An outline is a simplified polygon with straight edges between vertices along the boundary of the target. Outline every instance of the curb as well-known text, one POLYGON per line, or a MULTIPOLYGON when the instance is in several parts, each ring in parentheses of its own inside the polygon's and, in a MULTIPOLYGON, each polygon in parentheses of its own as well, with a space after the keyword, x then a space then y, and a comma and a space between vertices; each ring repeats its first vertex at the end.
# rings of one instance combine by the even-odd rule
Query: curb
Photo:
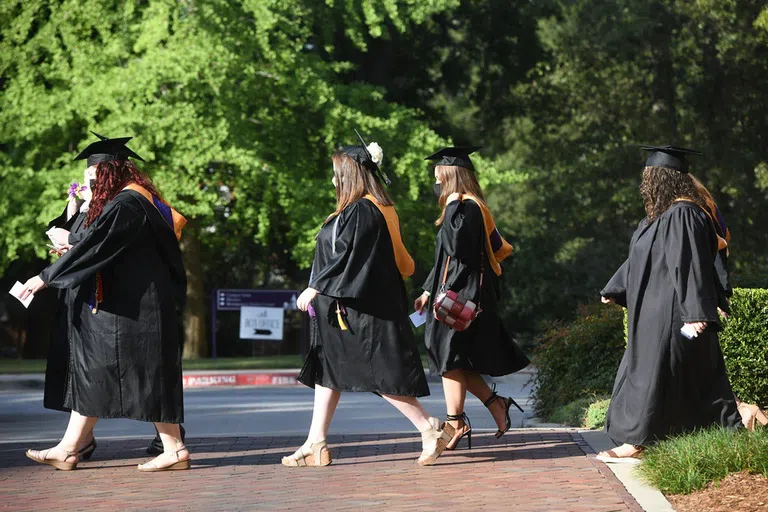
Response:
MULTIPOLYGON (((196 370, 184 371, 182 376, 184 389, 195 389, 213 387, 231 387, 248 386, 252 387, 271 386, 289 387, 302 385, 297 379, 301 369, 296 368, 292 369, 256 370, 196 370)), ((40 390, 44 388, 45 380, 45 374, 10 374, 0 375, 0 391, 19 391, 40 390)), ((442 382, 439 375, 431 375, 429 370, 425 370, 428 382, 442 382)), ((503 377, 493 377, 488 380, 492 382, 503 383, 508 376, 503 377)), ((533 374, 536 370, 527 368, 516 373, 519 374, 533 374)))
MULTIPOLYGON (((661 492, 647 483, 634 472, 635 466, 623 464, 607 464, 594 460, 595 464, 603 464, 608 467, 615 476, 644 510, 650 512, 674 512, 673 507, 661 492)), ((612 439, 603 431, 599 431, 579 429, 578 432, 587 444, 594 450, 595 454, 616 447, 612 439)))

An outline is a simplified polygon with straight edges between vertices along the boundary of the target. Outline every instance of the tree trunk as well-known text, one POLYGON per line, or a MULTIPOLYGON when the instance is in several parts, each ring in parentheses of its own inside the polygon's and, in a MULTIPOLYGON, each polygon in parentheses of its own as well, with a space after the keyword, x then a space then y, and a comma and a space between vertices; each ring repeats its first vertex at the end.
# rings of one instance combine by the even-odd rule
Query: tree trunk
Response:
POLYGON ((184 343, 183 358, 188 359, 206 357, 208 353, 208 343, 206 338, 204 282, 200 257, 200 230, 199 219, 190 219, 185 227, 181 242, 181 246, 187 279, 187 299, 184 314, 184 343))

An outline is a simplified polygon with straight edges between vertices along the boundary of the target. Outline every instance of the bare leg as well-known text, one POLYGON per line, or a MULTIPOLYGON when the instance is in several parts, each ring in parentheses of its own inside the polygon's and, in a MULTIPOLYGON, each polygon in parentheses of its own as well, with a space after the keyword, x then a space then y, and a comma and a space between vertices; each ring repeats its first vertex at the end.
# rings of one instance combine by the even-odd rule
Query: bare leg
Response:
POLYGON ((471 430, 468 424, 464 420, 464 409, 468 382, 467 381, 466 372, 459 370, 451 370, 443 374, 442 379, 446 403, 447 416, 457 418, 446 421, 454 428, 453 436, 446 449, 451 450, 455 449, 460 440, 466 435, 470 435, 471 430))
POLYGON ((451 415, 455 415, 463 413, 468 383, 465 372, 461 370, 451 370, 443 373, 442 380, 446 403, 447 414, 451 415))
POLYGON ((306 442, 293 454, 282 458, 282 465, 290 467, 309 466, 324 466, 331 463, 331 455, 327 445, 326 440, 332 418, 339 401, 341 393, 337 391, 316 384, 312 421, 306 442))
POLYGON ((338 391, 318 385, 315 385, 315 391, 313 413, 312 421, 306 444, 304 445, 309 445, 326 440, 330 425, 341 395, 342 394, 338 391))
POLYGON ((164 468, 172 465, 178 462, 190 459, 190 455, 181 438, 179 424, 154 422, 154 424, 159 434, 163 444, 164 452, 147 463, 139 465, 139 469, 146 468, 164 468))
MULTIPOLYGON (((479 373, 467 371, 463 371, 467 380, 467 390, 479 399, 483 403, 491 397, 492 393, 491 389, 479 373)), ((496 399, 488 407, 489 411, 500 430, 506 429, 506 415, 505 402, 500 399, 496 399)))
POLYGON ((82 446, 84 439, 89 436, 98 420, 96 417, 89 417, 83 416, 76 411, 72 411, 67 429, 62 439, 58 445, 48 450, 36 451, 37 450, 30 451, 31 454, 42 459, 52 460, 67 461, 71 462, 77 459, 75 455, 67 456, 67 453, 77 452, 78 448, 82 446))
POLYGON ((416 428, 421 432, 426 431, 434 427, 429 421, 430 416, 423 408, 417 398, 408 396, 387 395, 383 394, 381 396, 411 421, 416 428))

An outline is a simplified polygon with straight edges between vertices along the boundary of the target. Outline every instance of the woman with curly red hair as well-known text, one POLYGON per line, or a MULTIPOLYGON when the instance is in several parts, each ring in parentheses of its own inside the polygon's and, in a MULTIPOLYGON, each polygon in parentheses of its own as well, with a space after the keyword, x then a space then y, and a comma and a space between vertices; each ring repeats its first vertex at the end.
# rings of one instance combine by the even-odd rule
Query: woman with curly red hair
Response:
POLYGON ((96 177, 84 235, 69 251, 39 275, 26 281, 23 297, 47 287, 71 289, 75 297, 72 310, 72 340, 71 367, 66 384, 64 405, 72 411, 67 431, 57 446, 41 451, 29 450, 26 455, 34 461, 64 470, 75 469, 78 463, 78 449, 99 418, 126 418, 154 422, 163 442, 164 452, 148 463, 138 467, 142 472, 190 468, 190 456, 181 439, 179 425, 183 420, 180 323, 186 292, 186 278, 178 241, 185 220, 162 200, 159 192, 148 177, 138 170, 128 157, 139 157, 124 146, 130 138, 101 140, 92 144, 77 158, 88 158, 88 166, 96 165, 96 177))

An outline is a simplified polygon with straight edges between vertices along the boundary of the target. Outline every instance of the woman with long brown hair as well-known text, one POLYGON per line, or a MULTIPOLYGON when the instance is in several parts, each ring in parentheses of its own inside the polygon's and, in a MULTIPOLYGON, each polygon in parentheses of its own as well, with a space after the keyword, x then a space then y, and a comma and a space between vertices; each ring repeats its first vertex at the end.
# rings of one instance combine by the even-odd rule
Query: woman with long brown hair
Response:
POLYGON ((66 383, 64 406, 71 411, 70 421, 64 437, 57 446, 41 451, 29 450, 26 455, 34 461, 64 470, 76 469, 79 460, 78 450, 99 418, 126 418, 153 422, 163 441, 164 453, 137 468, 143 472, 190 468, 190 456, 181 439, 179 424, 183 419, 181 364, 180 316, 186 296, 186 279, 178 242, 185 219, 163 201, 155 185, 126 157, 136 155, 124 146, 130 138, 100 140, 90 145, 80 156, 96 166, 96 176, 84 235, 63 256, 37 276, 27 281, 23 297, 47 287, 71 289, 74 295, 71 310, 71 366, 66 383))
POLYGON ((309 286, 298 299, 298 308, 311 314, 311 348, 299 377, 300 382, 315 389, 313 417, 307 440, 295 453, 282 459, 283 465, 291 467, 324 466, 332 462, 326 439, 330 423, 342 391, 375 392, 406 416, 421 433, 423 450, 417 462, 422 465, 433 464, 450 439, 437 418, 430 418, 415 397, 430 395, 417 347, 408 322, 408 311, 403 278, 412 275, 415 265, 402 242, 398 217, 391 200, 381 183, 388 181, 379 166, 383 157, 381 149, 375 142, 368 146, 361 140, 361 145, 345 146, 333 154, 333 182, 336 192, 336 209, 325 221, 317 237, 316 251, 309 286))
POLYGON ((415 302, 414 307, 418 312, 428 308, 425 338, 431 374, 442 375, 448 422, 456 431, 447 449, 454 449, 462 438, 467 437, 471 449, 471 425, 464 409, 467 390, 480 399, 489 410, 498 427, 496 438, 500 437, 512 427, 509 410, 512 405, 519 407, 512 398, 502 397, 489 387, 482 375, 503 376, 519 371, 529 364, 529 360, 507 332, 500 317, 499 309, 501 262, 512 253, 512 246, 502 238, 493 221, 469 155, 479 147, 446 148, 430 156, 427 160, 437 160, 435 167, 435 194, 442 211, 436 223, 439 227, 433 268, 423 286, 424 292, 415 302), (462 330, 438 320, 433 313, 433 304, 439 293, 448 289, 478 305, 479 314, 466 329, 462 330))
POLYGON ((645 446, 673 435, 712 425, 735 428, 741 421, 718 341, 717 332, 722 328, 718 307, 719 296, 714 262, 718 249, 718 238, 714 220, 708 212, 707 198, 688 172, 689 164, 686 155, 701 153, 674 146, 642 146, 650 153, 644 169, 640 190, 646 213, 631 240, 628 258, 601 292, 603 303, 614 302, 628 309, 628 346, 619 367, 606 420, 606 432, 621 446, 597 455, 599 459, 608 462, 637 463, 645 446))

